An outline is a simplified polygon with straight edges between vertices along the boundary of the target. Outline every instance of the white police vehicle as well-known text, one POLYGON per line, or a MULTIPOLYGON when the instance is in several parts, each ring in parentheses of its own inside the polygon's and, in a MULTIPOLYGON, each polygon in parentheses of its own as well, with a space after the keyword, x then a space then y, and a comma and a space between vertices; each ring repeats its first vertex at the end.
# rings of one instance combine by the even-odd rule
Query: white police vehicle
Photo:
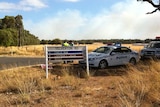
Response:
POLYGON ((141 59, 142 59, 153 58, 151 59, 156 58, 160 58, 160 40, 154 40, 156 41, 152 41, 140 51, 140 55, 141 59))
MULTIPOLYGON (((88 54, 88 59, 90 68, 91 67, 97 67, 102 69, 108 67, 106 66, 111 66, 124 65, 130 63, 135 65, 139 60, 139 56, 138 52, 132 50, 127 47, 121 46, 102 46, 93 51, 88 54)), ((83 61, 79 61, 79 64, 84 64, 87 62, 83 61)))

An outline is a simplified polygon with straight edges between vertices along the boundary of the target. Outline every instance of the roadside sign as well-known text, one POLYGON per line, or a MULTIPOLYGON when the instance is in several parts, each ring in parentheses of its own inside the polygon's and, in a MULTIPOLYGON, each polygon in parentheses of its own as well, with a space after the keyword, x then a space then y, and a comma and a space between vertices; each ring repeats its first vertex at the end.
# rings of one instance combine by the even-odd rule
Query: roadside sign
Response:
POLYGON ((48 78, 48 65, 49 63, 53 63, 59 61, 69 61, 78 60, 78 61, 82 60, 86 60, 87 73, 89 76, 89 70, 88 55, 88 51, 87 46, 67 46, 69 47, 61 46, 47 46, 46 44, 45 48, 45 52, 46 66, 46 78, 48 78))

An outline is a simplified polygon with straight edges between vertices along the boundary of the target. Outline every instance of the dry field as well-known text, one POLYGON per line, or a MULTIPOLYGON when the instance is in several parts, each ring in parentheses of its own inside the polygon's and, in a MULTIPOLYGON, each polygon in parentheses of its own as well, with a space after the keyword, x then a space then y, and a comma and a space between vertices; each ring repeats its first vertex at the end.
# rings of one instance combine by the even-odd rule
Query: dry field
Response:
MULTIPOLYGON (((0 72, 0 103, 1 107, 160 107, 160 61, 146 60, 148 61, 140 62, 135 66, 128 65, 124 66, 113 67, 101 70, 99 69, 90 69, 90 76, 86 76, 85 69, 77 65, 71 65, 63 64, 58 66, 54 66, 52 70, 49 70, 49 77, 50 78, 46 79, 45 74, 45 70, 41 69, 40 66, 25 67, 12 69, 8 70, 4 70, 0 72)), ((90 51, 103 44, 92 44, 94 45, 88 45, 89 52, 90 51)), ((139 51, 143 47, 129 45, 125 45, 135 50, 139 51)), ((38 46, 40 53, 43 49, 42 46, 38 46)), ((31 51, 33 56, 34 51, 31 51)), ((38 55, 43 56, 43 53, 38 55)), ((22 55, 27 56, 25 53, 22 55)), ((15 54, 12 56, 16 56, 15 54)))
MULTIPOLYGON (((32 45, 30 46, 14 47, 15 46, 9 47, 0 47, 0 56, 28 56, 26 57, 31 56, 35 56, 33 57, 37 56, 39 57, 40 56, 44 56, 44 46, 46 45, 36 45, 32 46, 32 45)), ((101 46, 105 45, 101 43, 93 43, 95 44, 87 45, 88 49, 89 52, 95 49, 100 46, 101 46)), ((135 46, 131 44, 123 44, 123 46, 125 46, 129 47, 134 50, 139 51, 144 47, 142 46, 135 46)), ((61 45, 57 45, 55 46, 59 46, 61 45)))
POLYGON ((28 46, 14 47, 16 46, 8 47, 0 47, 0 56, 28 56, 26 57, 31 56, 35 56, 33 57, 38 56, 44 56, 44 46, 42 45, 36 45, 32 46, 28 46))

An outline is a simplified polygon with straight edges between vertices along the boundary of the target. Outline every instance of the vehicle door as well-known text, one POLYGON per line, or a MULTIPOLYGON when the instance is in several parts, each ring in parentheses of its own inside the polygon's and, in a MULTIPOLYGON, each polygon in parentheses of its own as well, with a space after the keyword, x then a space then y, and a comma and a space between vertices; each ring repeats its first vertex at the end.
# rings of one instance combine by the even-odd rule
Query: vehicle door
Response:
POLYGON ((121 55, 119 57, 120 59, 122 64, 127 64, 129 62, 131 54, 131 50, 129 48, 125 47, 121 47, 121 55))
POLYGON ((120 65, 121 61, 121 57, 120 59, 121 53, 121 49, 119 48, 117 48, 113 50, 112 51, 110 54, 109 61, 108 62, 109 66, 111 66, 120 65))
POLYGON ((110 61, 111 65, 120 65, 127 64, 129 62, 130 58, 131 50, 129 48, 125 47, 120 47, 118 48, 113 50, 111 54, 111 57, 110 61))

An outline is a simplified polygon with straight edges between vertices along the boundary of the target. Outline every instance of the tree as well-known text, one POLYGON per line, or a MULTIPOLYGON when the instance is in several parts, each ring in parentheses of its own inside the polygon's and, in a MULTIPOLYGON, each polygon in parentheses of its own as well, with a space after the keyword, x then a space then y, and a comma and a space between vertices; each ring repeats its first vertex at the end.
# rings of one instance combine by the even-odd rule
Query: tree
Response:
POLYGON ((15 18, 16 22, 15 25, 18 30, 18 37, 19 39, 18 46, 21 46, 22 42, 21 44, 22 41, 21 41, 24 29, 23 24, 23 20, 22 22, 23 17, 21 15, 17 15, 15 18))
POLYGON ((151 4, 151 5, 156 9, 151 12, 147 12, 146 14, 151 14, 159 10, 160 12, 160 0, 136 0, 138 1, 147 2, 151 4), (157 3, 156 4, 156 2, 157 2, 157 3))
MULTIPOLYGON (((16 29, 10 28, 6 28, 8 29, 1 29, 8 32, 8 33, 12 33, 11 34, 8 38, 13 38, 11 39, 12 41, 10 45, 11 46, 17 46, 18 44, 18 34, 17 36, 18 32, 16 29)), ((1 36, 1 35, 0 34, 0 36, 1 36)))
POLYGON ((0 28, 0 46, 5 46, 6 47, 10 46, 11 42, 12 44, 12 39, 11 35, 12 35, 9 31, 5 30, 1 30, 0 28))
POLYGON ((53 39, 51 42, 51 44, 62 44, 62 41, 60 39, 56 38, 57 39, 53 39))
POLYGON ((22 19, 24 18, 20 15, 15 16, 17 17, 11 16, 6 16, 2 19, 0 19, 0 45, 3 46, 16 46, 29 45, 33 45, 40 44, 40 40, 36 36, 32 34, 28 31, 24 29, 23 23, 22 19))
POLYGON ((40 41, 40 44, 48 44, 48 41, 43 39, 40 41))
POLYGON ((2 21, 2 28, 15 28, 15 18, 12 16, 5 16, 4 20, 3 18, 2 21))

